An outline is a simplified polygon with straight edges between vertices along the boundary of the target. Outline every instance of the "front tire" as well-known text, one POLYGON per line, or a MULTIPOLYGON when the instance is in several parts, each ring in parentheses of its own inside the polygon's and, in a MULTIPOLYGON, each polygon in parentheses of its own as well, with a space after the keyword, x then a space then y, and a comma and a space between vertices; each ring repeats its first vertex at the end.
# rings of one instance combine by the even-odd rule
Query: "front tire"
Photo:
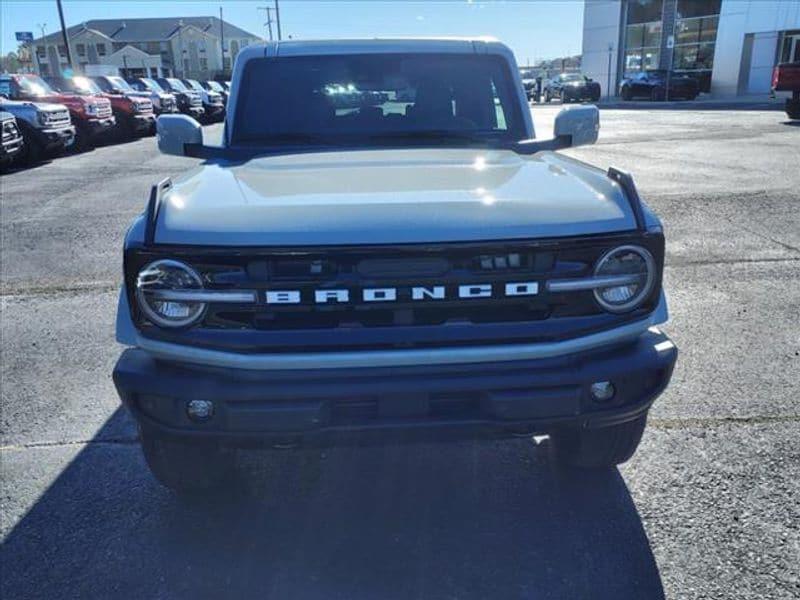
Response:
POLYGON ((639 444, 646 425, 647 414, 645 414, 632 421, 613 426, 596 429, 588 429, 566 428, 555 431, 550 436, 556 459, 560 465, 583 468, 608 468, 625 462, 633 455, 639 444))
POLYGON ((235 468, 235 455, 211 443, 185 443, 170 441, 140 431, 141 446, 144 457, 151 472, 162 485, 181 495, 193 495, 219 488, 232 479, 235 468))
POLYGON ((625 101, 631 101, 633 96, 631 89, 627 87, 623 87, 621 92, 622 98, 625 101))

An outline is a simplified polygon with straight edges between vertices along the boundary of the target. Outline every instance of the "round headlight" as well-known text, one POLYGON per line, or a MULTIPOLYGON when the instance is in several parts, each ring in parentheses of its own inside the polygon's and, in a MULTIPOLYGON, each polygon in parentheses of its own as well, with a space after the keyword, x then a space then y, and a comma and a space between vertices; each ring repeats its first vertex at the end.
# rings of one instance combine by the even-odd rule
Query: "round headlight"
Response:
POLYGON ((191 301, 182 297, 193 291, 199 291, 203 289, 202 279, 196 271, 187 265, 178 261, 165 259, 153 262, 145 266, 138 274, 136 285, 136 296, 139 306, 148 319, 158 326, 172 328, 186 327, 198 321, 203 315, 207 305, 203 302, 191 301))
POLYGON ((656 267, 652 256, 645 248, 630 245, 617 247, 603 255, 598 262, 594 273, 596 278, 608 278, 609 285, 595 288, 594 294, 597 301, 605 310, 616 313, 627 312, 635 309, 649 296, 655 283, 656 267))

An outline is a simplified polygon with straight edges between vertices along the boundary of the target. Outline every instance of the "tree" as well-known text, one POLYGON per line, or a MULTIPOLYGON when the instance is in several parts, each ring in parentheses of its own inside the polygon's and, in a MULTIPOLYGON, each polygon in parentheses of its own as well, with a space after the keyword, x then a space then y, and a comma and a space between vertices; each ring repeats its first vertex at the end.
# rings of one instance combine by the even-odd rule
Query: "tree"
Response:
POLYGON ((0 71, 13 73, 19 71, 21 66, 21 62, 16 52, 10 52, 3 56, 0 57, 0 71))

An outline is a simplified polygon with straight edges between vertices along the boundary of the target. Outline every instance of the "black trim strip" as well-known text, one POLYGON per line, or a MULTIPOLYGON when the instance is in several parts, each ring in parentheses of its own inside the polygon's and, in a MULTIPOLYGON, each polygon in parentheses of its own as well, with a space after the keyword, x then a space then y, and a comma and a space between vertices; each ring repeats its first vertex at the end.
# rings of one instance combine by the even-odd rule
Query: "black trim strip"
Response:
POLYGON ((611 166, 608 170, 607 175, 621 186, 631 206, 636 222, 638 231, 646 231, 646 226, 641 201, 632 176, 626 171, 621 170, 611 166))
POLYGON ((144 242, 147 247, 155 244, 155 231, 161 205, 161 200, 163 193, 173 186, 170 178, 165 178, 158 183, 152 186, 146 212, 145 231, 145 237, 144 242))

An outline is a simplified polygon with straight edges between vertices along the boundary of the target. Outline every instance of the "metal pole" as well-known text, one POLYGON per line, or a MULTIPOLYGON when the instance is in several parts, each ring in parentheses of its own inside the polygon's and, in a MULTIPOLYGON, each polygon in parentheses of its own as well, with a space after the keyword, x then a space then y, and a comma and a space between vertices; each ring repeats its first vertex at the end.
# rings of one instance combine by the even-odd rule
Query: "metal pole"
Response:
POLYGON ((275 0, 275 7, 277 27, 278 38, 278 42, 282 40, 281 28, 279 8, 279 0, 275 0))
POLYGON ((220 19, 220 29, 221 51, 221 58, 223 76, 225 73, 225 62, 224 60, 225 56, 224 33, 223 10, 222 6, 219 7, 220 19))
POLYGON ((608 61, 607 84, 607 99, 611 99, 611 69, 613 46, 609 44, 608 49, 608 61))
POLYGON ((74 72, 74 66, 72 61, 72 57, 70 49, 68 37, 63 14, 62 4, 61 0, 56 0, 58 9, 62 33, 63 40, 66 48, 67 58, 70 69, 74 72))

